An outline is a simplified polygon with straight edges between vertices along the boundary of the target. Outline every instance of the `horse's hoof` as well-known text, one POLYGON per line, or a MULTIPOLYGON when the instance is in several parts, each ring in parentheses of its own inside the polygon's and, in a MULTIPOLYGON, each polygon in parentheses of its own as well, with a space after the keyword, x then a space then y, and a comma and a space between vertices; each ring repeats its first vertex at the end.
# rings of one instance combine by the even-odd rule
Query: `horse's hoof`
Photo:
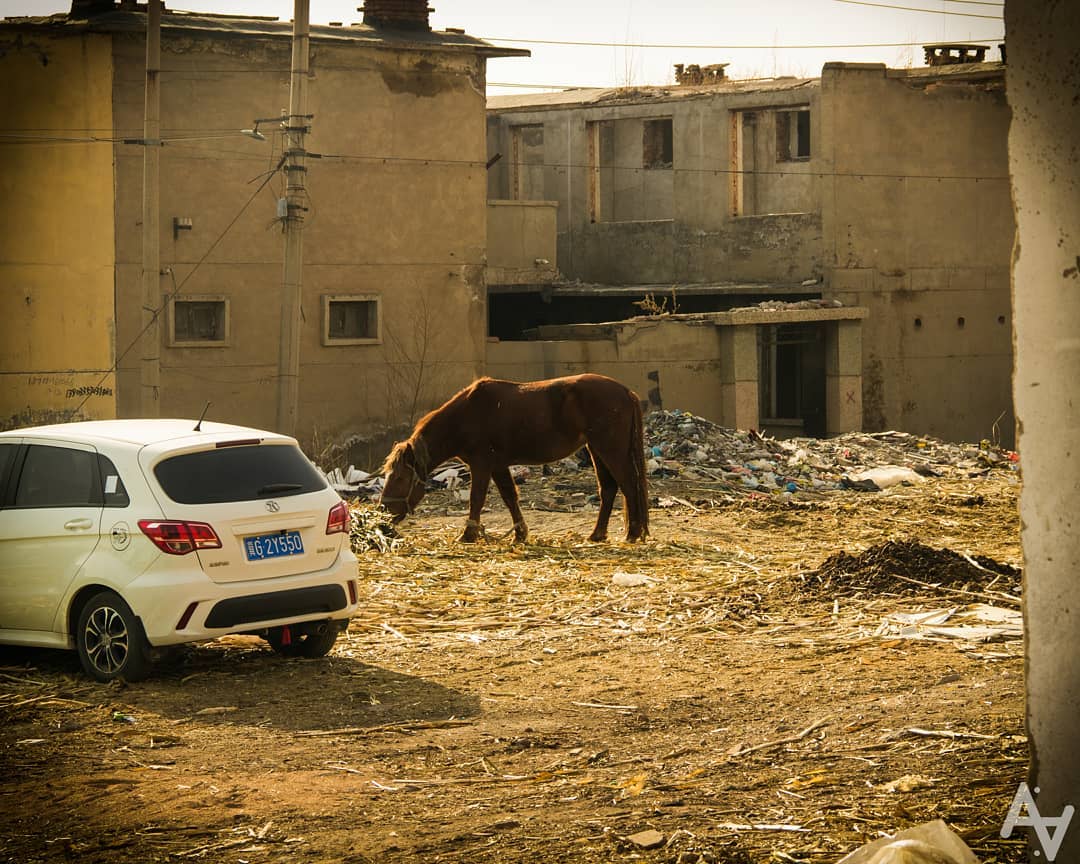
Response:
POLYGON ((599 533, 594 531, 588 538, 589 541, 598 543, 606 541, 607 537, 606 533, 599 533))
POLYGON ((465 543, 474 543, 478 541, 480 535, 477 531, 470 529, 465 529, 458 539, 458 542, 465 543))

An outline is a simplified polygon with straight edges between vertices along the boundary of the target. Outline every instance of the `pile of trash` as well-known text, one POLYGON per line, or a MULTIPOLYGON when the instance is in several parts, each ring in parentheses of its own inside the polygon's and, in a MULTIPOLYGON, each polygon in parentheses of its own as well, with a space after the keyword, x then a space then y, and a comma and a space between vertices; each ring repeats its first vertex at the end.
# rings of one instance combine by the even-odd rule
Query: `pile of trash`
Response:
POLYGON ((930 477, 961 473, 967 476, 981 476, 994 469, 1018 471, 1020 458, 1015 453, 998 448, 985 441, 978 445, 952 444, 931 437, 899 432, 865 433, 854 432, 827 439, 805 438, 775 439, 752 431, 723 428, 704 418, 677 410, 655 411, 646 416, 647 470, 651 477, 722 481, 736 489, 784 494, 835 489, 878 491, 902 484, 915 485, 930 477))

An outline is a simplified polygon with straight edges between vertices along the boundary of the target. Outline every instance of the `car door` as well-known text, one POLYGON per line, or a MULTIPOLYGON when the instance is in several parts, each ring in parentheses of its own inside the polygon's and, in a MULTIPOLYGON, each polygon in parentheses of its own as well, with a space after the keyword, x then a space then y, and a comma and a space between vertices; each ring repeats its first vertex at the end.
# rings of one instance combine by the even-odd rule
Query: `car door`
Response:
POLYGON ((79 443, 55 443, 22 439, 25 446, 17 450, 0 519, 0 629, 50 631, 61 600, 80 569, 99 542, 103 504, 96 449, 79 443))

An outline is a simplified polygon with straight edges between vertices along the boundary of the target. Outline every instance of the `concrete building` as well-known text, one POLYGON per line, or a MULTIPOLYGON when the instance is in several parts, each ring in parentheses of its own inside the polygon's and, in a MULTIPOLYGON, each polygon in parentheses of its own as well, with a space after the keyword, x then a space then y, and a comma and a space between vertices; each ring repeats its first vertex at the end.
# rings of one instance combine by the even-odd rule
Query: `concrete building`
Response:
MULTIPOLYGON (((827 63, 820 78, 729 82, 720 67, 677 67, 678 85, 490 98, 488 105, 488 143, 489 197, 547 203, 557 209, 557 263, 563 282, 489 286, 490 334, 501 342, 488 351, 489 369, 501 364, 507 342, 536 335, 540 326, 621 319, 663 299, 661 311, 716 312, 772 299, 795 301, 824 299, 867 310, 861 338, 860 425, 869 430, 896 428, 960 441, 998 436, 1012 442, 1010 260, 1014 232, 1006 149, 1009 116, 1001 62, 958 62, 901 71, 878 64, 827 63)), ((826 400, 816 382, 826 364, 829 338, 821 325, 780 321, 757 327, 760 425, 821 434, 840 427, 822 419, 826 400)), ((937 61, 969 59, 971 46, 936 46, 937 61)))
MULTIPOLYGON (((528 54, 492 46, 459 31, 431 32, 424 0, 368 0, 363 24, 312 27, 307 99, 311 120, 307 161, 298 436, 313 452, 344 435, 403 423, 484 371, 486 330, 485 83, 487 58, 528 54)), ((138 414, 141 313, 141 222, 146 8, 132 1, 75 0, 70 14, 0 21, 0 105, 7 143, 0 183, 8 203, 0 245, 0 425, 9 426, 77 417, 98 418, 138 414)), ((160 290, 161 415, 198 416, 209 401, 211 419, 274 427, 283 245, 277 200, 283 195, 280 124, 276 119, 289 102, 291 23, 265 19, 165 12, 161 27, 160 290), (263 141, 239 133, 258 129, 263 141)))

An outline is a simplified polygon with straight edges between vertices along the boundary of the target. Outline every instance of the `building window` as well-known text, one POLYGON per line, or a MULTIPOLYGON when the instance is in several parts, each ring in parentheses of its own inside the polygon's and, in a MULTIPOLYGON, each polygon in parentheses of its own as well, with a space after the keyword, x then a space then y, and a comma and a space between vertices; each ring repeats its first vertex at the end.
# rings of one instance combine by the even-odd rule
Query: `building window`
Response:
POLYGON ((189 296, 174 298, 171 302, 169 341, 170 347, 220 347, 229 343, 229 300, 221 296, 189 296))
POLYGON ((808 160, 810 156, 810 110, 805 109, 776 111, 776 122, 777 161, 782 162, 808 160))
POLYGON ((518 200, 545 200, 544 129, 542 124, 511 127, 511 145, 512 157, 510 165, 512 198, 518 200))
POLYGON ((673 167, 673 127, 671 118, 647 120, 643 122, 643 167, 647 169, 669 169, 673 167))
POLYGON ((324 295, 323 300, 323 345, 377 344, 381 342, 380 321, 381 305, 378 295, 346 295, 336 296, 324 295))

